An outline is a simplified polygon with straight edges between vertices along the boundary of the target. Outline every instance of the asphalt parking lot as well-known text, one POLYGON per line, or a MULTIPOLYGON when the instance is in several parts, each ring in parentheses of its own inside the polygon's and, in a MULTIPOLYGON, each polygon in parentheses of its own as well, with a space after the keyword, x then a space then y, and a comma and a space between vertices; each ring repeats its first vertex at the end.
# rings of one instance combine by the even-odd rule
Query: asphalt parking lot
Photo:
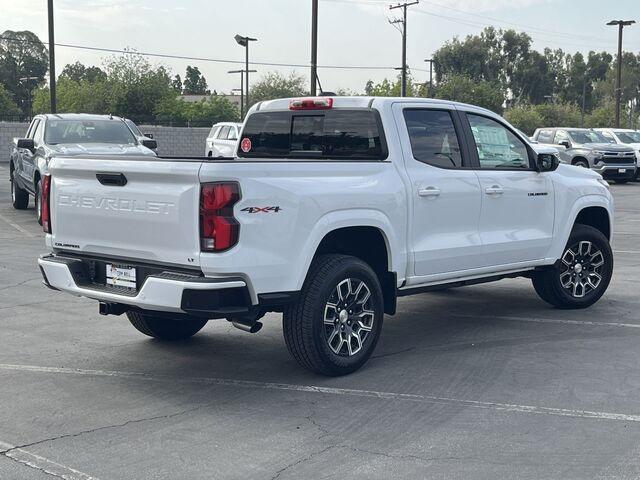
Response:
POLYGON ((224 321, 212 322, 190 341, 169 345, 141 336, 124 317, 100 317, 95 302, 49 291, 42 286, 35 258, 46 249, 32 209, 14 212, 10 204, 7 168, 0 165, 0 479, 6 479, 191 479, 385 479, 394 478, 501 479, 640 478, 640 314, 637 288, 640 283, 640 184, 613 185, 617 216, 614 239, 615 275, 608 292, 600 302, 586 311, 556 311, 539 300, 526 278, 400 299, 398 315, 387 317, 379 347, 365 368, 348 377, 330 379, 315 376, 300 368, 288 354, 282 338, 280 315, 269 315, 259 335, 244 334, 224 321))

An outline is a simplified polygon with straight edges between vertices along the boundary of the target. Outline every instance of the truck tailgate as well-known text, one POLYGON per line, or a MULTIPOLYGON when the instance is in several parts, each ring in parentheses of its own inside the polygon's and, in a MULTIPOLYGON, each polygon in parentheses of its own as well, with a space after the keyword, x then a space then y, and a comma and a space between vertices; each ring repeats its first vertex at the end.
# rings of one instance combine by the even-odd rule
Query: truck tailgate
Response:
POLYGON ((51 160, 52 186, 51 206, 52 216, 52 246, 56 249, 109 257, 128 258, 194 267, 199 265, 199 194, 200 188, 198 176, 201 165, 200 161, 174 161, 138 158, 114 159, 99 158, 91 159, 59 157, 51 160))

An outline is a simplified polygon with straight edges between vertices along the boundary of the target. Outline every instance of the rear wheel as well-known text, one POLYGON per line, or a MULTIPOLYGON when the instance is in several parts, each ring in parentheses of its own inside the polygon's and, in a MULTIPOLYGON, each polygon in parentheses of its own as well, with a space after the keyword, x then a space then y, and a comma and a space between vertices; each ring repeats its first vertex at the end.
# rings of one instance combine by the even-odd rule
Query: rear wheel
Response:
POLYGON ((191 318, 176 320, 168 319, 138 312, 129 311, 127 316, 131 324, 140 332, 148 336, 168 341, 173 341, 187 339, 199 332, 206 324, 209 320, 196 318, 191 318))
POLYGON ((12 170, 10 180, 12 204, 15 209, 22 210, 27 209, 29 201, 29 196, 28 192, 20 187, 17 183, 14 177, 15 175, 14 170, 12 170))
POLYGON ((324 255, 314 260, 298 301, 285 310, 283 318, 284 338, 289 351, 299 364, 316 373, 332 376, 349 374, 360 368, 368 359, 374 350, 381 332, 383 319, 383 295, 377 276, 370 266, 358 258, 342 255, 324 255))
POLYGON ((613 255, 608 239, 598 230, 592 227, 578 224, 574 227, 562 257, 555 265, 537 273, 533 278, 533 284, 536 291, 543 300, 558 308, 571 309, 585 308, 597 302, 605 292, 610 282, 613 271, 613 255))

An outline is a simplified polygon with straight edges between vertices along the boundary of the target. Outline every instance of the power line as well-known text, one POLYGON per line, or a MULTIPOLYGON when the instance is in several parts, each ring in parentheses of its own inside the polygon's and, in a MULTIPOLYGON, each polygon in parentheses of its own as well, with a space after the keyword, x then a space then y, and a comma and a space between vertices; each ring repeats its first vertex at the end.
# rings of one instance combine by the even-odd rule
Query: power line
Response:
MULTIPOLYGON (((73 44, 59 43, 54 43, 55 46, 59 47, 101 52, 121 54, 141 55, 149 57, 208 62, 225 64, 244 65, 245 61, 236 60, 189 56, 137 51, 138 50, 118 49, 73 44)), ((392 70, 396 67, 390 66, 345 65, 318 65, 318 68, 330 69, 377 70, 392 70)), ((306 68, 310 65, 302 63, 290 63, 268 62, 253 61, 249 64, 259 66, 286 67, 297 67, 306 68)), ((17 42, 28 43, 38 43, 27 39, 16 39, 0 35, 0 39, 17 42)))

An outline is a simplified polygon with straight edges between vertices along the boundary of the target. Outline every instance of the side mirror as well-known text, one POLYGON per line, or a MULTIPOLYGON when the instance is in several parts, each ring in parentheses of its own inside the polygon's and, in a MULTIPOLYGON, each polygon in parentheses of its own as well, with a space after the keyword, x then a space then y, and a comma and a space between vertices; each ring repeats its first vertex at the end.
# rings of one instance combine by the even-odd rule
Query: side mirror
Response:
POLYGON ((150 139, 153 139, 154 137, 155 136, 151 133, 145 133, 144 136, 150 139))
POLYGON ((157 149, 158 145, 156 140, 151 139, 147 138, 149 139, 143 139, 141 143, 142 143, 142 145, 149 149, 153 150, 157 149))
POLYGON ((571 145, 569 141, 568 140, 564 140, 560 142, 559 141, 559 145, 563 146, 567 149, 570 149, 571 147, 571 145))
POLYGON ((25 138, 21 138, 17 140, 17 148, 22 149, 27 149, 33 152, 35 149, 34 139, 25 138))
POLYGON ((554 171, 559 167, 560 162, 557 156, 552 154, 546 153, 541 153, 537 155, 536 164, 538 172, 545 172, 554 171))

